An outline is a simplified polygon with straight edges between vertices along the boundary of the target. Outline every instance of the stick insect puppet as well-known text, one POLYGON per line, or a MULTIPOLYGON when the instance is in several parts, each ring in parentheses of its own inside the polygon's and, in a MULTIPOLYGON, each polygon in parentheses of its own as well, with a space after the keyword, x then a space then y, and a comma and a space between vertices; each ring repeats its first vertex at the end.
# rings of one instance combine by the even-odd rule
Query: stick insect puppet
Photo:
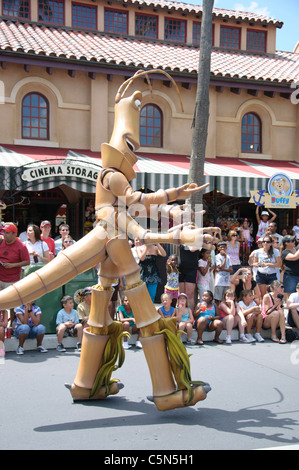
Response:
POLYGON ((116 279, 124 277, 126 282, 125 294, 129 301, 134 315, 137 327, 141 329, 143 349, 151 377, 153 390, 150 398, 160 411, 193 405, 199 401, 205 399, 210 388, 205 382, 195 382, 191 380, 189 355, 178 337, 175 318, 162 319, 151 300, 145 283, 141 280, 139 266, 135 261, 130 248, 129 239, 137 237, 143 244, 165 243, 186 245, 195 249, 205 246, 210 247, 214 240, 212 235, 214 228, 204 228, 182 223, 185 209, 178 205, 169 203, 188 198, 194 193, 203 190, 207 185, 199 187, 195 184, 189 184, 148 194, 133 190, 129 182, 136 177, 133 165, 138 161, 134 151, 139 148, 139 119, 143 92, 135 91, 130 96, 124 97, 132 84, 138 77, 146 77, 149 85, 148 73, 162 73, 177 86, 168 74, 158 69, 149 72, 139 71, 120 86, 115 99, 115 118, 113 132, 109 143, 103 143, 101 147, 102 169, 97 180, 95 201, 96 225, 94 229, 75 244, 63 251, 48 264, 0 292, 0 308, 11 308, 38 298, 66 283, 76 276, 100 263, 99 284, 92 287, 92 299, 88 327, 84 331, 79 365, 73 383, 67 385, 73 400, 86 400, 103 399, 110 395, 117 394, 123 385, 111 375, 124 361, 122 324, 112 319, 108 312, 108 305, 113 292, 112 286, 116 279), (133 215, 136 205, 148 213, 153 204, 176 221, 171 230, 164 232, 152 232, 141 226, 133 215))

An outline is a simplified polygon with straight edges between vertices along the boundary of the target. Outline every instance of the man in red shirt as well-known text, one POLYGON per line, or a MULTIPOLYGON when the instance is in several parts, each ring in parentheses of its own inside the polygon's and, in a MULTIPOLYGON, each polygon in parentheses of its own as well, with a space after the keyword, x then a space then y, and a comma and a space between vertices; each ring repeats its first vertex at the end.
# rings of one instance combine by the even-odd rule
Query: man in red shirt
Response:
MULTIPOLYGON (((10 285, 13 284, 21 278, 22 267, 30 264, 30 256, 27 248, 17 237, 17 227, 12 223, 7 223, 4 225, 3 234, 4 238, 0 240, 0 290, 4 289, 10 285)), ((12 324, 13 319, 15 318, 14 309, 10 309, 10 319, 12 324)))
POLYGON ((0 291, 17 281, 21 278, 21 269, 22 267, 30 264, 30 257, 27 248, 17 237, 17 227, 12 223, 8 223, 4 225, 3 234, 4 238, 0 244, 0 291))
POLYGON ((54 258, 55 254, 55 244, 54 239, 50 237, 51 227, 51 223, 47 220, 43 220, 40 225, 41 235, 41 239, 46 242, 49 248, 50 260, 54 258))

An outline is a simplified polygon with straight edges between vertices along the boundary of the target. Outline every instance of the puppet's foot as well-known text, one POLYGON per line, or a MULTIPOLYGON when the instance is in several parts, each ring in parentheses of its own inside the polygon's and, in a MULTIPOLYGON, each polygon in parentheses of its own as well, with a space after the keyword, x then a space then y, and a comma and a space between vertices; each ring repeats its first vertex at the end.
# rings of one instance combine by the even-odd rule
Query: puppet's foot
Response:
POLYGON ((105 399, 109 395, 114 395, 118 393, 124 386, 121 382, 112 382, 109 387, 109 393, 106 386, 102 386, 96 394, 91 397, 91 389, 85 388, 80 387, 74 384, 64 384, 69 389, 73 399, 73 401, 97 400, 105 399))
POLYGON ((79 365, 73 384, 65 385, 70 391, 74 401, 81 400, 86 400, 103 399, 110 395, 116 394, 124 386, 116 379, 111 377, 112 373, 124 363, 125 354, 122 345, 122 339, 125 332, 122 331, 122 324, 119 322, 114 322, 107 327, 99 328, 91 327, 99 333, 107 329, 108 335, 104 335, 92 333, 89 328, 84 330, 83 335, 82 347, 79 365))
POLYGON ((152 397, 148 397, 149 400, 154 402, 156 406, 159 411, 164 411, 177 408, 182 408, 188 406, 193 406, 199 401, 206 400, 207 394, 211 389, 208 383, 203 385, 192 386, 193 394, 193 398, 188 402, 188 390, 180 390, 168 395, 152 397))

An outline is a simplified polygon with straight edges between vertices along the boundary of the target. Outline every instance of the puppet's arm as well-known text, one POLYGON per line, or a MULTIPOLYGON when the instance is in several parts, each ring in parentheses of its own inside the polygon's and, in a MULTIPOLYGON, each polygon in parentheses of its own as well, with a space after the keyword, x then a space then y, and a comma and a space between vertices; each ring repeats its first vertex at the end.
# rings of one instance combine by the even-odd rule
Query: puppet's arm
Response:
POLYGON ((121 172, 115 172, 108 175, 109 179, 106 183, 107 186, 114 196, 118 198, 124 197, 127 206, 137 203, 141 204, 149 211, 151 205, 155 205, 168 204, 169 202, 173 202, 177 200, 184 200, 188 198, 193 194, 201 191, 208 186, 208 183, 199 187, 195 183, 189 184, 188 183, 177 188, 170 188, 165 190, 161 189, 156 192, 150 193, 142 193, 139 191, 134 192, 127 179, 121 172))

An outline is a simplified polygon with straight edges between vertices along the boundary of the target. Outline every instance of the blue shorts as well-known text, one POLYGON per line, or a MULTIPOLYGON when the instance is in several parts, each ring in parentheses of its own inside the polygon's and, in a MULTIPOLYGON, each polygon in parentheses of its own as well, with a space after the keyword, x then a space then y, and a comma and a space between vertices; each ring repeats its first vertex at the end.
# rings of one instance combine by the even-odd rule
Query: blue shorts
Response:
POLYGON ((262 284, 269 285, 275 280, 277 280, 277 276, 276 273, 270 274, 265 274, 258 271, 257 270, 256 279, 256 283, 258 284, 262 284))
POLYGON ((287 293, 294 293, 296 292, 296 288, 298 282, 299 284, 299 276, 294 276, 288 273, 286 273, 284 272, 283 276, 284 292, 287 293))
POLYGON ((19 334, 27 334, 30 339, 36 338, 37 335, 40 335, 45 334, 46 329, 44 325, 40 324, 36 326, 31 327, 27 324, 21 324, 23 325, 18 325, 14 332, 14 334, 18 339, 19 334))

